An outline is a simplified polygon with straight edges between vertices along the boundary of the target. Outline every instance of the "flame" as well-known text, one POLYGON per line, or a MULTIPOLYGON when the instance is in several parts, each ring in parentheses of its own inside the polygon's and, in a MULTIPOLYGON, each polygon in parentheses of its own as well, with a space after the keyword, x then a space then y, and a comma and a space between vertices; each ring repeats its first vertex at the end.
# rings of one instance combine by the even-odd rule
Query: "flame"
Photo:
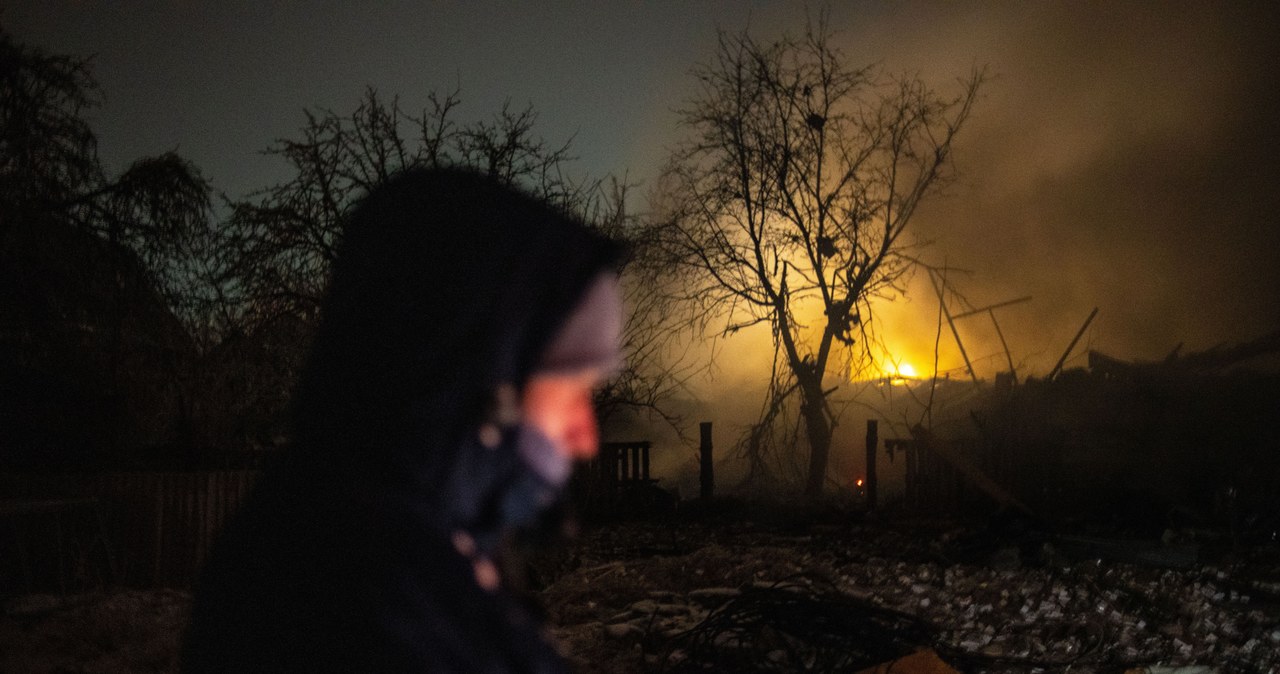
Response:
POLYGON ((882 385, 901 386, 926 379, 930 376, 914 365, 912 361, 918 362, 931 360, 927 358, 912 358, 908 361, 908 356, 896 355, 885 349, 879 356, 863 364, 854 363, 850 368, 850 380, 855 381, 873 381, 882 385))
POLYGON ((881 370, 884 374, 884 380, 888 383, 895 386, 904 385, 914 380, 918 380, 920 377, 915 367, 904 359, 898 358, 887 357, 881 370))

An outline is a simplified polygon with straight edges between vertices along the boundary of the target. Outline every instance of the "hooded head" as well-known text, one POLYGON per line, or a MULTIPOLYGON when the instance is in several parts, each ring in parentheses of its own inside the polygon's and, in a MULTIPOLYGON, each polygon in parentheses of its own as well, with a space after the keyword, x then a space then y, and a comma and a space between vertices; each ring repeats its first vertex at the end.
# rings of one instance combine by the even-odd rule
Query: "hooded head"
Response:
POLYGON ((567 475, 567 465, 553 453, 560 439, 523 420, 522 407, 531 382, 545 375, 569 376, 594 369, 604 373, 616 365, 620 310, 612 268, 620 249, 570 216, 493 178, 458 169, 415 169, 394 176, 355 207, 342 233, 315 343, 295 396, 293 463, 312 478, 352 488, 385 490, 392 498, 407 497, 440 516, 448 526, 484 530, 528 514, 532 504, 547 500, 567 475), (531 480, 537 493, 510 503, 510 494, 531 480))

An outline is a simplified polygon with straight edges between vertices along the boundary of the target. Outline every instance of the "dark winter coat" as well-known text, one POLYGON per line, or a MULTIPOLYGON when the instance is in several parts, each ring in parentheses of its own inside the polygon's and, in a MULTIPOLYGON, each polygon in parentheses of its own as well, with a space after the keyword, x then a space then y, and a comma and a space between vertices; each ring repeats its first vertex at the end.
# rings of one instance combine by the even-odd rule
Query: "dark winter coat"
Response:
POLYGON ((481 447, 476 431, 492 420, 495 390, 524 383, 548 342, 589 283, 616 258, 614 246, 555 209, 488 178, 460 170, 414 170, 395 177, 356 207, 344 231, 313 351, 296 391, 292 448, 267 474, 211 556, 199 585, 183 653, 183 669, 189 672, 550 672, 563 670, 563 662, 542 636, 539 622, 507 591, 489 592, 476 585, 471 562, 456 551, 449 536, 461 529, 489 542, 509 523, 504 500, 527 471, 513 452, 508 431, 497 450, 481 447))

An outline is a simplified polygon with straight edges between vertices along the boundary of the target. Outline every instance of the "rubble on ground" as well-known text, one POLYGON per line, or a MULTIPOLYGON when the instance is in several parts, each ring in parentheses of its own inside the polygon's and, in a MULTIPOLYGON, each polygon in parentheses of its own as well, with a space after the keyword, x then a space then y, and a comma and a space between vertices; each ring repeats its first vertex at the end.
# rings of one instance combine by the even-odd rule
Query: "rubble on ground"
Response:
MULTIPOLYGON (((538 577, 546 584, 536 593, 549 612, 555 638, 581 672, 849 672, 924 651, 959 671, 1018 672, 1048 671, 1113 672, 1146 667, 1199 667, 1218 672, 1265 672, 1280 669, 1280 546, 1267 542, 1213 551, 1190 565, 1169 566, 1112 559, 1071 556, 1048 536, 992 531, 984 525, 929 521, 896 522, 828 519, 822 523, 693 521, 615 523, 590 529, 538 577)), ((172 672, 190 595, 170 590, 124 590, 66 597, 30 596, 7 601, 0 619, 0 672, 172 672)))
POLYGON ((851 671, 928 648, 962 671, 1115 671, 1145 666, 1207 666, 1225 671, 1267 671, 1280 666, 1280 598, 1274 549, 1254 552, 1258 559, 1227 558, 1220 564, 1165 568, 1098 559, 1066 559, 1045 542, 1030 553, 996 543, 975 559, 964 528, 900 529, 851 524, 792 531, 745 527, 730 529, 629 524, 589 533, 579 549, 579 565, 542 592, 566 650, 584 672, 713 671, 851 671), (888 650, 867 649, 890 643, 888 650))
POLYGON ((165 673, 177 671, 178 648, 190 605, 190 593, 173 590, 117 590, 63 596, 49 595, 30 595, 6 601, 0 620, 0 672, 35 674, 72 673, 82 674, 165 673))

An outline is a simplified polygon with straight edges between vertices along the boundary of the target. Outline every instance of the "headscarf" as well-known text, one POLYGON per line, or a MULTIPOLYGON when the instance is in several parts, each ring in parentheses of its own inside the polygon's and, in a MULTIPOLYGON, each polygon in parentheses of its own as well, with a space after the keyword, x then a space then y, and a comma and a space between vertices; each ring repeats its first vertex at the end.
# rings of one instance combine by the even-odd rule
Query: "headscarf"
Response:
POLYGON ((335 490, 393 490, 435 512, 442 526, 467 529, 489 542, 506 526, 525 523, 557 495, 569 469, 545 462, 545 438, 534 437, 511 410, 528 378, 535 371, 561 371, 592 365, 616 368, 622 313, 613 267, 621 249, 570 215, 487 176, 461 169, 407 171, 377 189, 353 210, 340 243, 315 345, 297 392, 294 425, 297 473, 335 482, 335 490))
POLYGON ((186 671, 561 671, 563 664, 518 606, 512 597, 471 582, 472 563, 448 552, 464 539, 481 553, 491 550, 504 530, 526 523, 561 492, 561 476, 526 458, 547 451, 519 420, 519 394, 534 371, 616 358, 610 285, 600 285, 619 256, 619 248, 572 216, 493 177, 458 169, 412 169, 393 176, 353 207, 334 250, 334 263, 317 333, 294 395, 291 447, 259 482, 251 499, 224 533, 204 569, 183 650, 186 671))

